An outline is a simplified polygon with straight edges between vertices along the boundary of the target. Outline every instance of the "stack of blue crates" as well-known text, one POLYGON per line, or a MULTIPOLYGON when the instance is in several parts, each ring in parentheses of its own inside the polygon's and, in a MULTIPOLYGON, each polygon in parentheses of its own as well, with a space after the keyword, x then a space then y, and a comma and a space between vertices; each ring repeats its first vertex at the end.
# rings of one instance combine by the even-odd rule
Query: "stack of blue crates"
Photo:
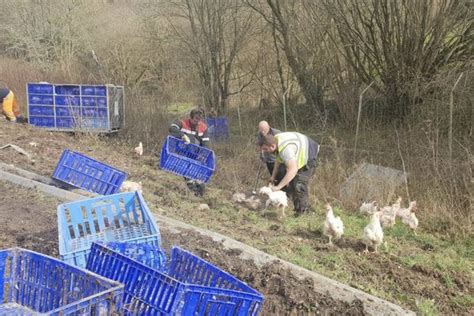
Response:
POLYGON ((181 140, 169 135, 163 145, 160 157, 160 168, 175 174, 180 175, 188 179, 197 180, 203 182, 208 182, 215 170, 215 156, 213 151, 204 147, 193 144, 188 144, 181 140))
POLYGON ((155 269, 108 247, 103 244, 93 243, 87 265, 87 269, 93 272, 124 284, 126 289, 122 306, 125 315, 234 315, 243 316, 259 314, 263 301, 263 296, 243 282, 198 257, 177 247, 173 247, 170 260, 166 267, 159 269, 155 269))
POLYGON ((81 189, 102 195, 107 195, 116 193, 119 191, 122 184, 127 179, 127 173, 79 153, 67 150, 64 150, 56 167, 53 173, 52 178, 81 189))
POLYGON ((82 131, 111 132, 120 129, 123 123, 123 87, 108 85, 81 85, 38 83, 28 83, 27 86, 28 113, 29 123, 35 126, 46 128, 50 130, 67 131, 82 131))
POLYGON ((58 222, 58 229, 59 251, 61 259, 76 266, 85 267, 92 242, 97 241, 111 242, 116 241, 135 243, 145 243, 159 247, 161 243, 161 239, 158 227, 140 192, 127 192, 72 202, 59 205, 57 210, 58 222))
POLYGON ((0 315, 109 315, 120 310, 124 288, 123 285, 82 269, 70 265, 53 258, 34 252, 18 248, 0 250, 0 315))
POLYGON ((211 139, 211 140, 216 141, 227 141, 229 138, 229 130, 227 117, 222 116, 224 117, 209 118, 205 119, 208 126, 208 132, 211 139))

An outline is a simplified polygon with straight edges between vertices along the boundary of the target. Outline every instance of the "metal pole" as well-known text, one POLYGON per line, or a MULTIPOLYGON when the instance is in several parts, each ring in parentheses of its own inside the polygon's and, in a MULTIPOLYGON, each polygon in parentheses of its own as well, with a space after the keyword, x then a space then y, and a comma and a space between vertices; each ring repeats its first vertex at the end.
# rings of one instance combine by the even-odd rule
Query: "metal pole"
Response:
POLYGON ((362 105, 363 95, 371 86, 374 82, 373 80, 362 92, 359 97, 359 103, 357 120, 356 131, 355 139, 354 152, 354 161, 355 159, 356 152, 358 139, 359 126, 360 122, 361 112, 362 105))
POLYGON ((455 83, 452 89, 451 88, 450 99, 449 125, 448 138, 449 157, 450 163, 452 160, 452 148, 453 128, 453 121, 454 101, 454 91, 459 82, 463 75, 463 73, 461 73, 455 83))
POLYGON ((260 174, 262 165, 259 158, 259 165, 257 173, 257 176, 255 181, 254 190, 253 189, 252 193, 254 196, 257 192, 256 191, 257 187, 260 174))
POLYGON ((286 104, 286 99, 288 94, 291 87, 291 83, 283 94, 282 103, 283 101, 283 107, 284 123, 284 127, 285 133, 287 130, 287 121, 286 104))

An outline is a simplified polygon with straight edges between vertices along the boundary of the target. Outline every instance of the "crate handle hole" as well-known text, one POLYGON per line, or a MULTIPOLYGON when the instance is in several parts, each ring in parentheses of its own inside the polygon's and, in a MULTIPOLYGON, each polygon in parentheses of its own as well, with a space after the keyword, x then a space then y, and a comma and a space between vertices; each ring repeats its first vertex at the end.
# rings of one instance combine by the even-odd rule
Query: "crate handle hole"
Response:
POLYGON ((69 225, 68 228, 69 228, 69 232, 71 239, 72 239, 76 238, 74 230, 73 225, 69 225))
POLYGON ((97 232, 101 231, 100 230, 99 224, 97 219, 94 219, 93 224, 94 222, 94 227, 96 231, 97 232))
POLYGON ((78 228, 80 237, 84 237, 85 235, 85 234, 82 224, 78 224, 78 228))
POLYGON ((92 234, 90 227, 90 223, 89 222, 85 222, 86 233, 90 235, 91 234, 92 234))

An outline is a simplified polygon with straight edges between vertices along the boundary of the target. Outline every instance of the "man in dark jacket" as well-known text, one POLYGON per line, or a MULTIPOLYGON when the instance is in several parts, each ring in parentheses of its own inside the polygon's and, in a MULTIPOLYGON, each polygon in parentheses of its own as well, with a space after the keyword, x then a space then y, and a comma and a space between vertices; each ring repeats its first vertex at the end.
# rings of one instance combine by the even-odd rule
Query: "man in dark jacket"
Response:
MULTIPOLYGON (((169 130, 170 135, 183 140, 187 143, 191 143, 208 148, 209 148, 209 141, 208 128, 204 121, 204 110, 197 108, 190 111, 190 117, 188 118, 177 120, 170 125, 169 130)), ((197 196, 203 196, 205 189, 205 184, 191 179, 186 179, 187 186, 197 196)))

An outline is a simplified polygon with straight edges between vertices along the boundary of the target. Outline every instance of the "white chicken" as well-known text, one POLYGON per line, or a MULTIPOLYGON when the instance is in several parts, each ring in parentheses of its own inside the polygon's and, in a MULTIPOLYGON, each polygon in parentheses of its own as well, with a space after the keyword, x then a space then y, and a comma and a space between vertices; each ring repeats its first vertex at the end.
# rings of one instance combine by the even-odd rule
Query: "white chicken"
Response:
POLYGON ((141 182, 125 181, 124 181, 121 186, 120 188, 120 192, 130 192, 137 191, 141 193, 142 193, 142 184, 141 182))
POLYGON ((134 149, 136 155, 138 156, 142 156, 143 154, 143 146, 142 142, 139 142, 139 146, 134 149))
POLYGON ((419 222, 417 217, 416 217, 415 213, 411 212, 407 217, 403 217, 402 219, 402 223, 409 226, 413 231, 415 235, 417 235, 416 232, 419 222))
POLYGON ((396 209, 395 209, 390 206, 386 206, 381 209, 380 222, 383 227, 393 227, 396 221, 396 209))
POLYGON ((400 197, 399 196, 395 203, 390 206, 383 207, 381 211, 382 211, 382 213, 380 217, 380 221, 383 227, 391 227, 395 224, 397 212, 400 211, 402 198, 400 197))
POLYGON ((252 195, 247 198, 246 194, 238 192, 233 194, 232 199, 234 202, 245 205, 248 209, 253 210, 258 210, 262 208, 262 201, 258 196, 252 195))
POLYGON ((411 201, 408 208, 401 208, 397 211, 396 216, 402 219, 405 218, 409 217, 411 213, 416 211, 417 207, 416 205, 416 201, 411 201))
POLYGON ((363 202, 359 210, 361 215, 371 215, 376 212, 378 211, 378 203, 375 201, 374 201, 367 203, 368 202, 363 202))
POLYGON ((232 197, 232 200, 237 203, 241 203, 245 201, 246 199, 246 195, 243 193, 236 192, 238 193, 234 193, 232 197))
POLYGON ((203 204, 199 204, 198 209, 200 211, 205 211, 210 210, 210 208, 208 204, 202 203, 203 204))
POLYGON ((382 213, 381 211, 373 213, 369 224, 364 228, 363 235, 363 241, 366 246, 364 253, 369 253, 368 247, 370 246, 374 248, 374 252, 377 253, 378 251, 378 245, 382 244, 384 235, 382 227, 380 221, 380 217, 382 213))
POLYGON ((288 200, 287 196, 285 192, 280 190, 278 191, 273 191, 271 187, 269 186, 265 186, 261 188, 260 187, 259 194, 268 196, 268 198, 265 204, 265 211, 267 210, 270 205, 272 205, 282 209, 282 212, 281 217, 285 217, 285 208, 288 207, 288 200))
POLYGON ((252 210, 258 210, 262 208, 262 202, 259 197, 253 195, 243 201, 246 207, 252 210))
POLYGON ((328 204, 326 204, 326 220, 324 224, 323 232, 325 236, 329 237, 329 244, 333 246, 332 239, 337 239, 339 238, 343 235, 344 231, 344 226, 342 221, 340 217, 339 216, 335 217, 331 206, 328 202, 328 204))

